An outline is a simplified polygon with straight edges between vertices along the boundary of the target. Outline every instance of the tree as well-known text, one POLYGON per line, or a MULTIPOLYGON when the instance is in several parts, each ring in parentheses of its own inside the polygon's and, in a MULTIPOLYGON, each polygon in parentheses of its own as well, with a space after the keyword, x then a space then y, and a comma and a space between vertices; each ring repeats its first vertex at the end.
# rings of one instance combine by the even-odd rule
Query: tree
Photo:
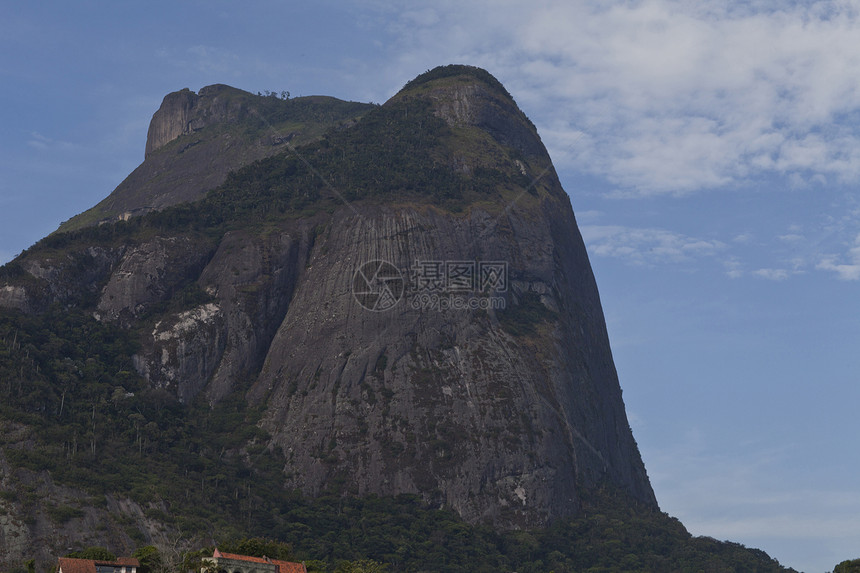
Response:
POLYGON ((139 560, 140 564, 139 573, 161 573, 163 566, 160 553, 155 546, 150 545, 137 549, 132 556, 139 560))
POLYGON ((95 560, 112 561, 116 560, 116 556, 107 549, 103 547, 88 547, 88 548, 67 554, 66 557, 73 558, 95 560))
MULTIPOLYGON (((192 551, 191 548, 193 544, 192 540, 186 538, 181 530, 173 532, 169 537, 166 533, 158 539, 155 543, 159 558, 159 565, 160 569, 155 571, 155 573, 181 571, 188 570, 182 566, 189 559, 189 555, 192 551)), ((210 556, 212 550, 208 550, 210 556)))
POLYGON ((334 573, 387 573, 388 569, 388 565, 369 559, 362 559, 364 560, 359 560, 344 562, 338 565, 338 566, 334 573))
POLYGON ((833 573, 860 573, 860 559, 855 559, 853 560, 847 560, 840 563, 834 568, 833 573))
POLYGON ((293 554, 292 547, 289 543, 285 543, 262 538, 244 538, 225 542, 219 545, 220 549, 225 552, 257 557, 268 557, 280 560, 289 561, 293 560, 293 554))

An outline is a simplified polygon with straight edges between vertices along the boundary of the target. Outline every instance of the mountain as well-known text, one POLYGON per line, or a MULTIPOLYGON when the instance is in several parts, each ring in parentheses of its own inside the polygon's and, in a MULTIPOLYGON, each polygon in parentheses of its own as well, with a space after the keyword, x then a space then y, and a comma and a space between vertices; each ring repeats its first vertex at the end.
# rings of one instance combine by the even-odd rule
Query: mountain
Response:
POLYGON ((638 516, 661 516, 627 420, 596 286, 574 215, 536 130, 501 84, 483 69, 448 65, 420 75, 380 107, 323 98, 280 99, 218 86, 169 94, 150 124, 144 163, 102 203, 67 223, 0 270, 1 347, 0 464, 0 553, 22 558, 42 543, 47 549, 99 543, 125 549, 182 535, 206 540, 253 533, 299 540, 322 521, 334 529, 337 519, 312 501, 342 514, 346 500, 398 499, 408 507, 443 508, 468 524, 491 525, 498 531, 544 528, 620 503, 638 516))

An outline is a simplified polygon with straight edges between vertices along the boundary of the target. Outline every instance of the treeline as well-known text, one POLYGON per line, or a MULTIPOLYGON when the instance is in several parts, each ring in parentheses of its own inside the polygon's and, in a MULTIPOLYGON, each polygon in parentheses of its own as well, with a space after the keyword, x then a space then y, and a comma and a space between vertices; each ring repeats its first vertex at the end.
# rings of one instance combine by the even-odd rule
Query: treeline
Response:
MULTIPOLYGON (((486 572, 515 571, 527 573, 566 572, 767 572, 788 571, 761 551, 704 537, 693 537, 673 518, 632 505, 628 499, 605 492, 598 494, 601 508, 539 530, 499 532, 487 526, 467 525, 451 511, 426 507, 416 496, 345 498, 328 494, 314 500, 295 497, 282 508, 281 525, 264 537, 241 538, 215 534, 217 548, 225 552, 304 562, 309 570, 327 573, 392 571, 405 572, 486 572)), ((203 558, 211 556, 215 545, 178 552, 147 545, 134 552, 143 565, 142 573, 200 571, 203 558)), ((70 555, 85 558, 110 558, 91 547, 70 555)))

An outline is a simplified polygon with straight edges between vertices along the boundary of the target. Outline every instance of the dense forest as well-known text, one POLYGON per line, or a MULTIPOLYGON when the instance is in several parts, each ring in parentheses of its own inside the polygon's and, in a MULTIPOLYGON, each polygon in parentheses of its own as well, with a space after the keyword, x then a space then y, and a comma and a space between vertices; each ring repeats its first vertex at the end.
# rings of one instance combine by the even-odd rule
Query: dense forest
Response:
MULTIPOLYGON (((141 573, 200 570, 202 558, 210 556, 215 547, 227 552, 304 562, 310 571, 327 572, 423 571, 480 572, 515 571, 532 573, 641 571, 656 572, 786 571, 762 551, 705 537, 691 537, 678 521, 658 512, 651 513, 629 506, 629 501, 605 492, 599 513, 586 512, 582 517, 558 523, 544 530, 499 532, 487 527, 466 525, 450 510, 426 508, 415 496, 348 498, 327 494, 313 501, 289 495, 280 508, 271 508, 283 518, 283 526, 276 528, 276 539, 218 536, 211 545, 192 547, 188 542, 160 548, 142 544, 134 553, 144 567, 141 573)), ((110 559, 115 555, 102 548, 83 548, 68 555, 81 558, 110 559)), ((850 572, 848 561, 835 571, 850 572)), ((13 573, 26 571, 26 563, 13 573)))

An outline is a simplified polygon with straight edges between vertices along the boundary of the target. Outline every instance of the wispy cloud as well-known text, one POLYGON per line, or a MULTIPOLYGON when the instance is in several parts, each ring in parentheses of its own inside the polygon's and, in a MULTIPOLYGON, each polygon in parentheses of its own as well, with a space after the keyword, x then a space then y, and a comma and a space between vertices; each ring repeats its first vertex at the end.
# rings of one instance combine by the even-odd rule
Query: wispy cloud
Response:
POLYGON ((56 140, 37 132, 31 132, 27 140, 27 145, 40 150, 68 151, 78 149, 78 145, 68 142, 56 140))
POLYGON ((616 225, 583 225, 580 229, 589 251, 594 255, 620 258, 636 264, 674 263, 688 261, 707 256, 711 256, 723 250, 725 245, 719 241, 694 238, 662 229, 646 228, 634 228, 616 225))
POLYGON ((855 239, 852 245, 844 256, 828 255, 823 256, 821 261, 817 264, 817 268, 822 270, 835 272, 840 279, 847 280, 860 280, 860 234, 858 234, 855 239))
POLYGON ((761 268, 753 271, 753 274, 758 277, 775 281, 783 281, 790 277, 794 273, 786 269, 766 268, 761 268))
POLYGON ((600 224, 603 214, 597 211, 585 212, 580 229, 591 257, 614 257, 633 265, 657 266, 684 263, 691 265, 709 265, 713 268, 721 268, 728 278, 735 279, 746 277, 781 282, 815 271, 830 273, 843 280, 860 280, 860 234, 855 230, 853 240, 844 241, 849 231, 844 228, 846 221, 839 221, 813 239, 801 234, 796 227, 788 233, 777 234, 769 239, 757 238, 749 233, 729 235, 724 239, 694 237, 662 228, 642 228, 622 225, 600 224))

